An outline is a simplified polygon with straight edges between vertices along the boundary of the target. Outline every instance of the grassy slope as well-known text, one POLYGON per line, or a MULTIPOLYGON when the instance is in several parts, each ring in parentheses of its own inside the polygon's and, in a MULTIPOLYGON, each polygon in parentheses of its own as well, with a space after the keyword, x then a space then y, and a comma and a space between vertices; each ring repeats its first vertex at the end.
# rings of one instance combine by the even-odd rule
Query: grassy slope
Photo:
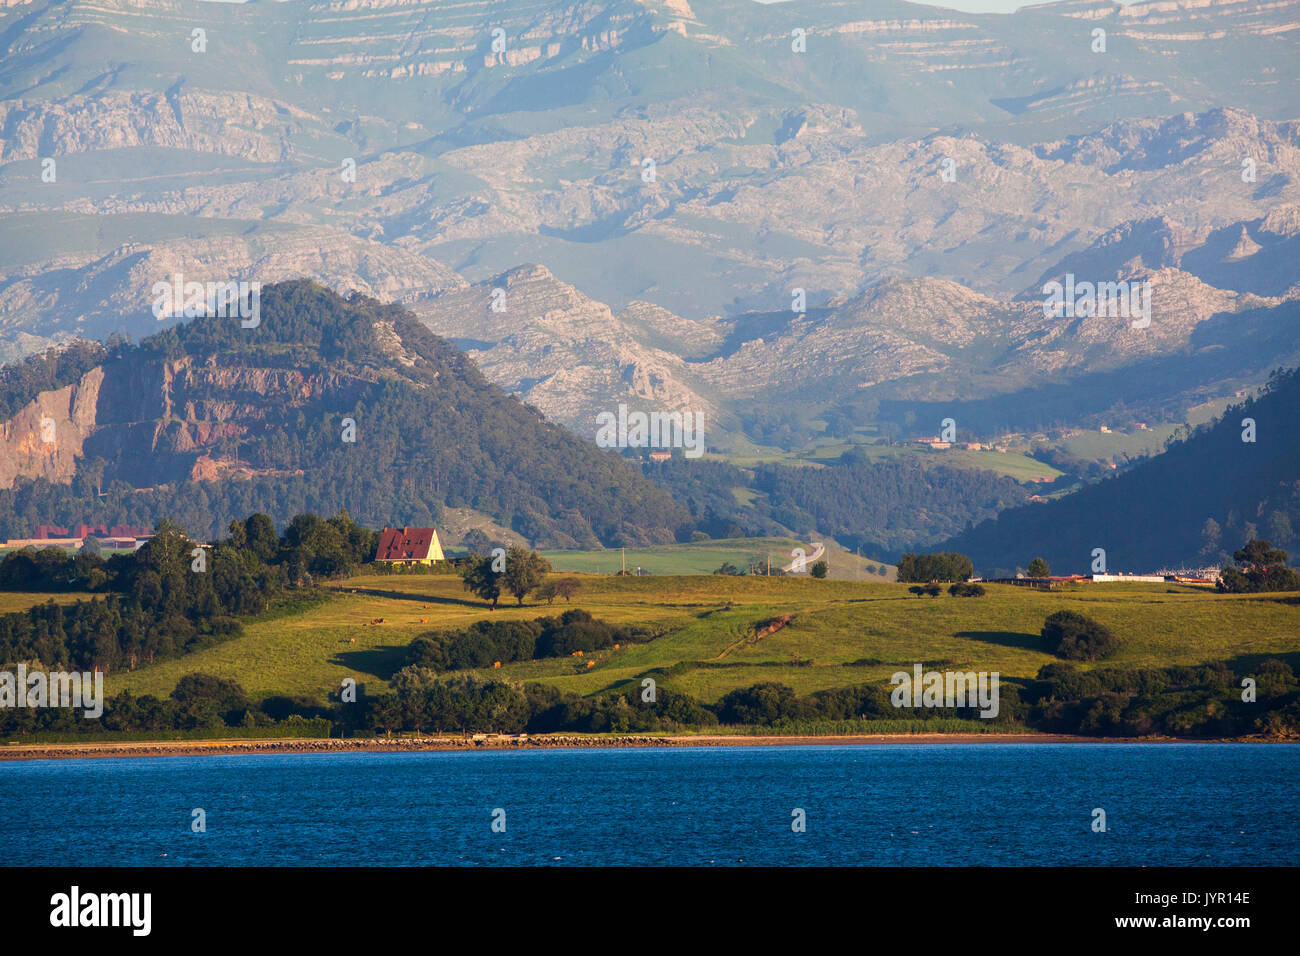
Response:
MULTIPOLYGON (((512 664, 492 673, 520 680, 539 680, 587 695, 681 661, 706 663, 673 677, 657 676, 661 684, 713 701, 731 689, 775 679, 802 691, 881 680, 913 663, 1000 672, 1004 679, 1031 677, 1052 658, 1037 649, 1037 633, 1048 613, 1065 608, 1081 611, 1112 627, 1125 641, 1112 663, 1128 666, 1190 664, 1281 655, 1300 668, 1300 609, 1273 596, 1223 596, 1189 587, 1131 584, 1084 585, 1051 594, 992 584, 981 599, 915 598, 900 584, 704 576, 628 578, 588 576, 574 604, 610 622, 652 623, 672 630, 655 641, 583 657, 512 664), (757 642, 745 642, 754 623, 779 615, 794 615, 793 624, 757 642)), ((357 577, 337 587, 335 600, 299 615, 249 624, 241 638, 181 659, 110 676, 107 690, 166 695, 184 672, 202 671, 234 679, 257 697, 278 693, 324 695, 350 675, 374 694, 401 664, 406 646, 418 633, 440 626, 461 626, 488 616, 483 605, 467 600, 456 577, 357 577)), ((565 609, 561 601, 554 606, 501 607, 494 618, 529 618, 565 609)))
MULTIPOLYGON (((655 575, 680 575, 711 574, 726 561, 745 569, 751 558, 758 558, 763 565, 770 553, 773 568, 777 569, 793 561, 792 548, 803 548, 808 555, 812 554, 811 542, 790 538, 747 538, 718 540, 626 550, 626 566, 630 572, 639 567, 655 575)), ((617 549, 542 551, 557 571, 597 574, 615 574, 622 567, 623 554, 617 549)), ((869 556, 860 557, 831 542, 824 541, 828 551, 829 577, 863 581, 881 579, 866 572, 866 565, 884 566, 884 562, 871 560, 869 556)))
POLYGON ((9 592, 0 591, 0 614, 22 611, 51 600, 60 605, 72 604, 78 600, 86 600, 97 596, 88 592, 60 593, 43 593, 9 592))
POLYGON ((885 445, 839 443, 817 446, 797 452, 785 452, 778 449, 760 449, 728 455, 706 455, 709 459, 722 461, 741 467, 751 467, 763 463, 775 463, 795 467, 816 467, 832 463, 849 448, 857 448, 873 461, 904 457, 915 458, 928 467, 943 465, 954 468, 990 470, 1022 482, 1043 478, 1051 480, 1060 475, 1060 471, 1019 451, 1000 453, 989 451, 969 451, 960 447, 938 451, 885 445))

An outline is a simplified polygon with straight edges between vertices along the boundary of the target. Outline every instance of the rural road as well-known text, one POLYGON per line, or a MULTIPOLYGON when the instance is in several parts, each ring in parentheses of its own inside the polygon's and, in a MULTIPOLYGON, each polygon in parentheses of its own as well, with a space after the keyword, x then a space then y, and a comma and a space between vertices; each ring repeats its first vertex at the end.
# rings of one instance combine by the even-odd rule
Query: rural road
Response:
MULTIPOLYGON (((814 550, 812 554, 807 556, 803 559, 803 566, 800 570, 805 571, 814 563, 824 555, 826 550, 822 542, 811 542, 812 546, 814 550)), ((799 563, 798 558, 781 569, 783 573, 794 573, 795 569, 795 565, 799 563)))

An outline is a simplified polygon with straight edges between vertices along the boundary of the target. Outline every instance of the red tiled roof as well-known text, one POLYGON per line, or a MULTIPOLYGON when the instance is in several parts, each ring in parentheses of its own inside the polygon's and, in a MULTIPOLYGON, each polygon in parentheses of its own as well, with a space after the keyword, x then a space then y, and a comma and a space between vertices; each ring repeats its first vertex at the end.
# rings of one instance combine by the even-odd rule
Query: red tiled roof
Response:
POLYGON ((414 528, 392 529, 385 528, 382 532, 376 555, 376 561, 426 560, 430 557, 429 553, 434 540, 435 528, 414 528))
POLYGON ((35 536, 36 539, 55 538, 84 538, 90 535, 101 537, 116 537, 120 538, 150 536, 153 530, 141 526, 119 525, 108 528, 103 525, 92 526, 84 524, 76 524, 72 529, 51 525, 38 525, 35 536))

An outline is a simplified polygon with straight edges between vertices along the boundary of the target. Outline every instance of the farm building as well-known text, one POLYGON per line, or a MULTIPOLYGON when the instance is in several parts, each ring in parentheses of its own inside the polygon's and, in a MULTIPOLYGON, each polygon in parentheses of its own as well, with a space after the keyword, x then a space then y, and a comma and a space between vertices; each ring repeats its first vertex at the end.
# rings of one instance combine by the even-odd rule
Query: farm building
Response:
POLYGON ((436 529, 430 528, 404 528, 398 529, 383 528, 375 558, 376 562, 385 562, 408 565, 430 565, 445 558, 436 529))

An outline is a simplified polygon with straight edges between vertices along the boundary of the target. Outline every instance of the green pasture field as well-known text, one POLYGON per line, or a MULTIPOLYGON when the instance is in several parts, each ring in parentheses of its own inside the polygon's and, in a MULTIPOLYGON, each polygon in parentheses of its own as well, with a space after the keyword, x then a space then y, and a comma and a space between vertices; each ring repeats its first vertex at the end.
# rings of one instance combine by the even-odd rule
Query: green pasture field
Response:
MULTIPOLYGON (((618 549, 547 551, 541 552, 557 571, 597 574, 616 574, 623 566, 624 558, 629 573, 640 568, 654 575, 680 575, 711 574, 727 561, 745 571, 754 558, 765 572, 769 554, 774 572, 791 562, 793 549, 802 548, 809 555, 813 554, 812 542, 791 538, 744 538, 714 540, 690 543, 626 549, 625 555, 618 549)), ((830 577, 857 580, 880 580, 881 576, 868 573, 867 566, 892 568, 867 556, 860 557, 825 539, 830 577)))
POLYGON ((548 683, 581 694, 594 694, 651 675, 662 685, 713 702, 730 690, 762 681, 780 681, 803 693, 839 686, 887 681, 891 674, 920 663, 929 668, 998 671, 1004 680, 1029 679, 1054 658, 1039 648, 1038 634, 1047 615, 1064 608, 1079 611, 1110 627, 1123 641, 1117 655, 1097 667, 1192 665, 1220 661, 1247 666, 1276 655, 1300 669, 1300 606, 1291 595, 1225 595, 1192 586, 1137 583, 1080 584, 1050 593, 990 583, 983 598, 914 597, 903 584, 808 579, 700 575, 632 577, 581 575, 582 587, 570 605, 528 603, 521 609, 508 597, 494 613, 462 590, 459 579, 450 576, 370 575, 330 585, 330 599, 301 612, 248 623, 241 637, 181 658, 109 675, 107 693, 168 694, 182 674, 199 671, 235 680, 256 698, 280 694, 324 697, 351 676, 370 693, 382 692, 404 661, 408 645, 419 634, 440 628, 462 628, 477 620, 533 618, 577 606, 610 623, 648 625, 662 632, 657 639, 584 656, 521 662, 481 672, 510 679, 548 683), (757 627, 783 617, 789 623, 756 640, 757 627))

